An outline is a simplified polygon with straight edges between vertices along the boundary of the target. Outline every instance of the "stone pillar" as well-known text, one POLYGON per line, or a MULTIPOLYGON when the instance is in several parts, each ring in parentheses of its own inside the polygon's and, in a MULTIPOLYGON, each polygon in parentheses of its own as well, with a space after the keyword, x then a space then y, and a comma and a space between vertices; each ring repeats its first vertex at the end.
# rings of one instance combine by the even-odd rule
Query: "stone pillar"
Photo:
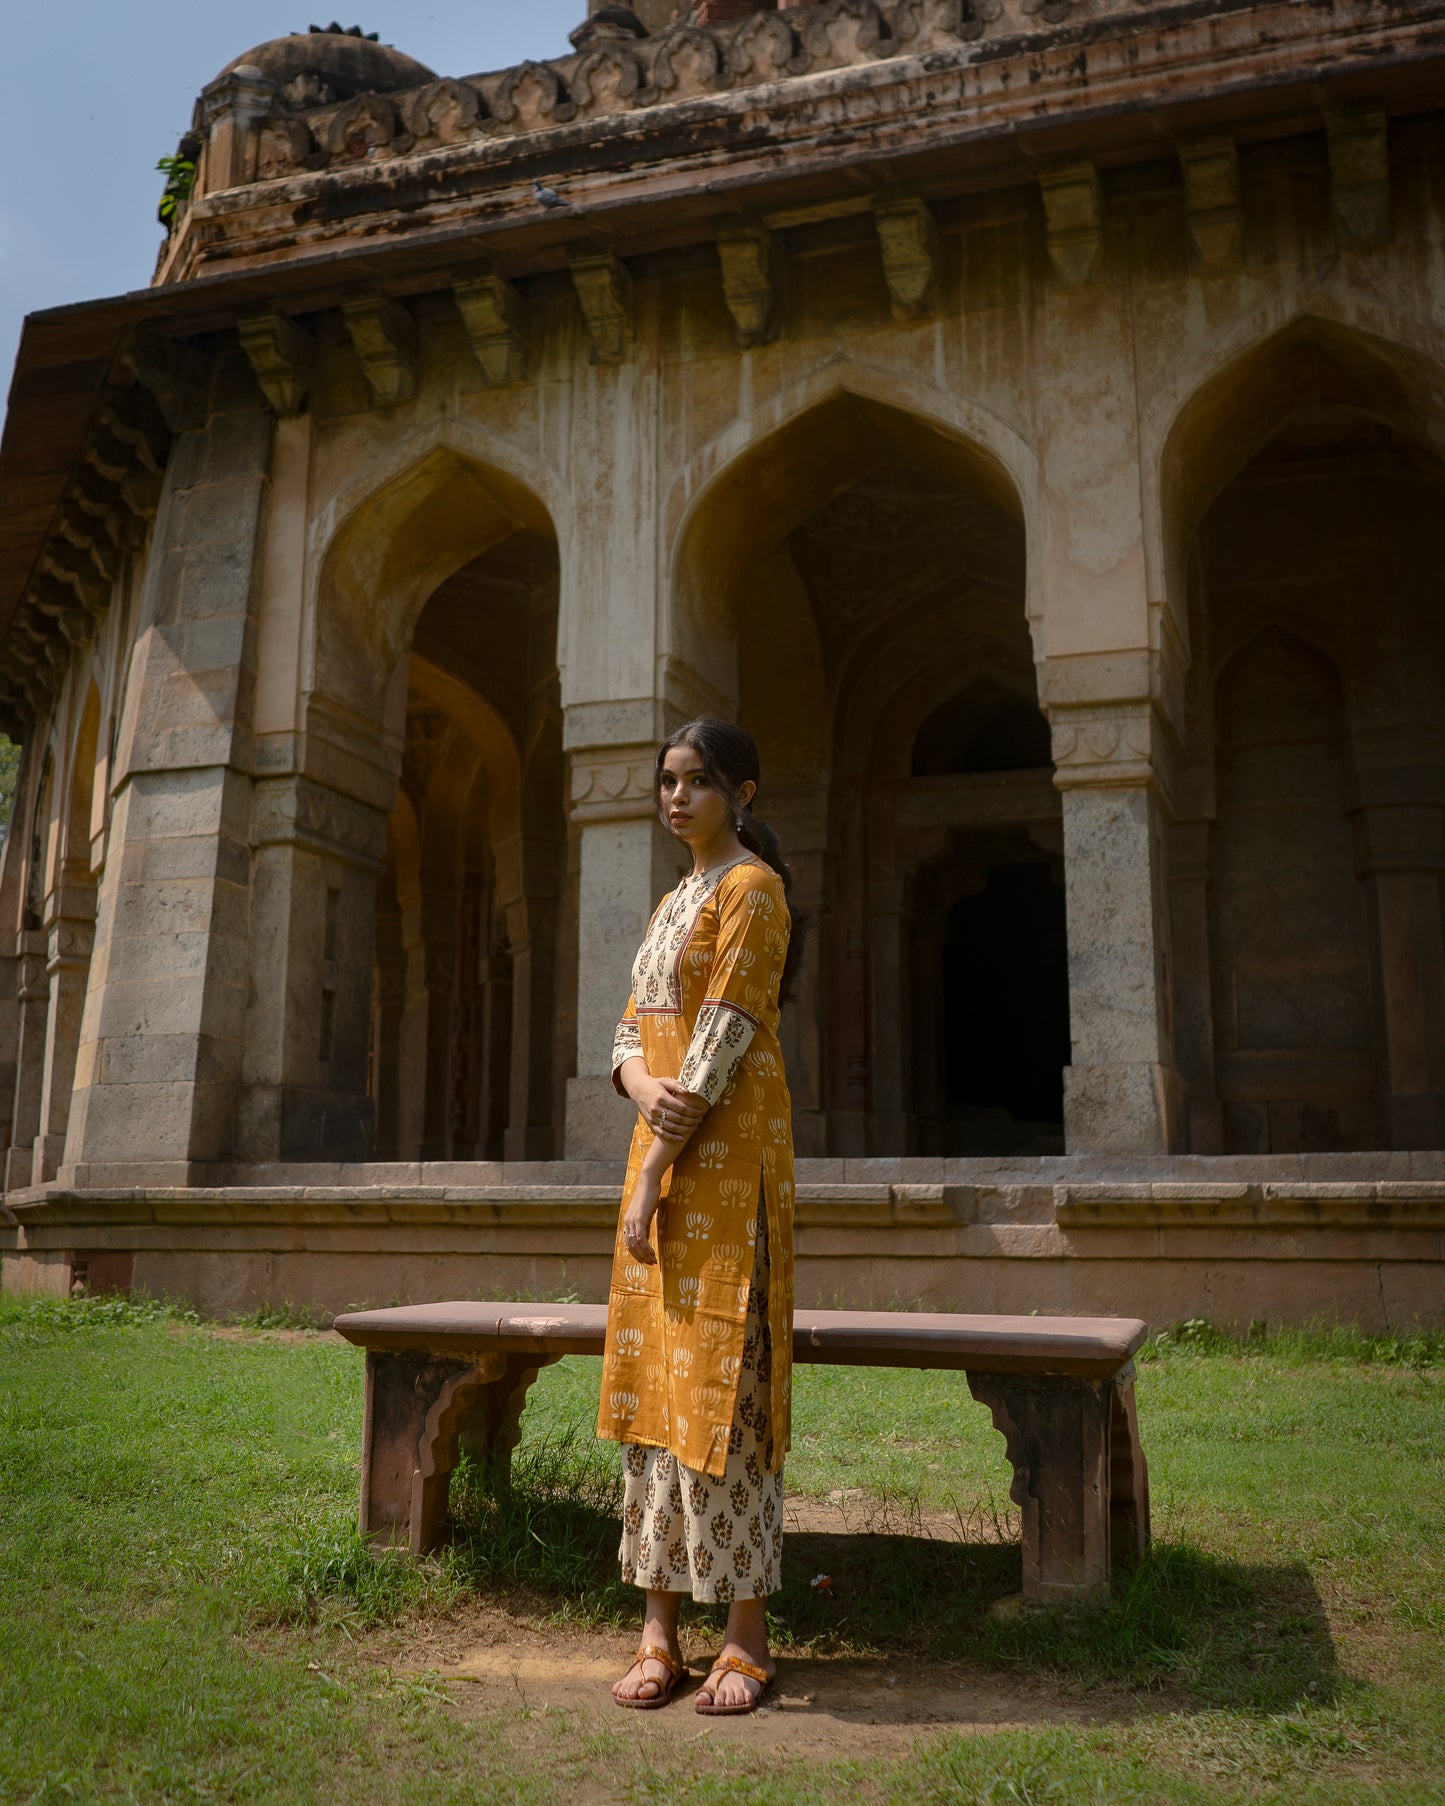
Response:
POLYGON ((19 935, 17 985, 18 1022, 11 1146, 6 1153, 5 1192, 23 1189, 31 1184, 34 1144, 39 1128, 44 1081, 50 987, 46 970, 48 936, 32 929, 19 935))
POLYGON ((1178 1150, 1182 1139, 1183 1088, 1173 1058, 1167 919, 1163 873, 1162 732, 1149 702, 1053 712, 1056 783, 1063 796, 1070 982, 1071 1065, 1065 1069, 1065 1130, 1069 1152, 1161 1154, 1178 1150))
POLYGON ((1176 1061, 1186 1092, 1186 1147, 1193 1154, 1223 1153, 1223 1111, 1217 1094, 1209 920, 1211 823, 1203 820, 1175 823, 1167 840, 1173 962, 1172 991, 1176 1061))
MULTIPOLYGON (((508 1121, 504 1139, 504 1157, 509 1160, 550 1158, 555 1142, 551 1122, 551 1056, 550 1035, 555 987, 557 899, 543 894, 530 894, 507 905, 505 913, 512 964, 512 991, 508 1121)), ((504 853, 498 848, 499 864, 504 853)), ((535 851, 530 864, 537 864, 535 851)))
POLYGON ((205 425, 179 432, 172 446, 144 579, 125 712, 118 744, 113 809, 65 1160, 79 1183, 101 1183, 100 1168, 125 1167, 188 1182, 185 1162, 229 1159, 235 1131, 248 986, 256 575, 267 488, 272 422, 239 356, 223 359, 213 377, 205 425))
POLYGON ((376 1110, 367 1088, 376 956, 376 893, 385 847, 386 817, 381 808, 298 774, 259 780, 255 787, 249 988, 243 1079, 234 1151, 238 1161, 366 1160, 372 1151, 376 1110))
POLYGON ((1433 1149, 1445 1146, 1445 918, 1442 914, 1442 877, 1445 873, 1445 814, 1438 805, 1374 805, 1360 808, 1355 815, 1359 875, 1367 887, 1374 944, 1376 990, 1380 1021, 1382 1124, 1390 1148, 1433 1149))
POLYGON ((65 871, 49 901, 46 964, 49 986, 43 1083, 32 1167, 32 1183, 41 1183, 54 1177, 63 1158, 95 929, 95 886, 88 868, 65 871))
POLYGON ((625 1156, 634 1114, 615 1094, 611 1081, 611 1052, 616 1024, 629 995, 631 963, 657 901, 676 882, 682 865, 677 848, 658 820, 651 786, 656 747, 646 744, 574 749, 571 756, 571 817, 581 833, 578 934, 577 1068, 568 1083, 565 1149, 567 1159, 611 1159, 625 1156))

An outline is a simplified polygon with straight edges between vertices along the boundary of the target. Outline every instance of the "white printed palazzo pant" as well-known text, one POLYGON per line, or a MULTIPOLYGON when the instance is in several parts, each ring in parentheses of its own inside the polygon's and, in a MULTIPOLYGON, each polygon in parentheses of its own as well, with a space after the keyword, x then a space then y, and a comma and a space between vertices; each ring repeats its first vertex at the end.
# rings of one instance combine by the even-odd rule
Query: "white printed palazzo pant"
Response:
POLYGON ((620 1561, 623 1581, 654 1591, 689 1591, 694 1600, 710 1603, 770 1595, 780 1589, 783 1524, 783 1475, 764 1466, 772 1441, 768 1412, 772 1349, 767 1317, 767 1238, 764 1212, 760 1212, 755 1264, 750 1289, 737 1401, 724 1473, 716 1478, 682 1464, 667 1450, 635 1444, 623 1444, 625 1489, 620 1561))

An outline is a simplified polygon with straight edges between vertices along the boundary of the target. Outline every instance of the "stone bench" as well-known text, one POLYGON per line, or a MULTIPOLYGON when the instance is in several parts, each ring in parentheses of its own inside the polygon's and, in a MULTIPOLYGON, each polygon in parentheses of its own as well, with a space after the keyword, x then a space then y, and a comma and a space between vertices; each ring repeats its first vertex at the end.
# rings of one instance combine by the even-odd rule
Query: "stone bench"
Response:
MULTIPOLYGON (((797 1310, 794 1322, 794 1362, 964 1371, 973 1397, 989 1408, 1014 1470, 1011 1494, 1022 1518, 1023 1592, 1027 1601, 1063 1601, 1107 1592, 1113 1566, 1143 1552, 1149 1529, 1147 1471, 1138 1431, 1132 1360, 1147 1331, 1139 1320, 797 1310)), ((405 1545, 418 1554, 437 1548, 447 1535, 449 1481, 461 1450, 504 1469, 516 1444, 527 1391, 541 1368, 569 1354, 602 1355, 607 1318, 604 1305, 452 1302, 347 1313, 333 1327, 367 1353, 360 1515, 361 1531, 375 1541, 405 1545)))

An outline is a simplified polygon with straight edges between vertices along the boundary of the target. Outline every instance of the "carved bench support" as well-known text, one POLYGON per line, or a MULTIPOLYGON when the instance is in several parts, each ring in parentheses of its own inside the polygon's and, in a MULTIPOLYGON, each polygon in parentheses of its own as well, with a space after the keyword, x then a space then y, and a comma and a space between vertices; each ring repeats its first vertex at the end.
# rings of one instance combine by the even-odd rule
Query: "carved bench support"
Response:
POLYGON ((969 1372, 971 1395, 989 1408, 1015 1472, 1010 1495, 1022 1514, 1023 1596, 1028 1602, 1051 1603, 1108 1596, 1114 1560, 1123 1562, 1142 1552, 1148 1537, 1147 1481, 1137 1425, 1131 1369, 1108 1381, 969 1372))
POLYGON ((469 1455, 503 1476, 517 1440, 526 1393, 540 1368, 535 1357, 495 1354, 473 1359, 454 1359, 413 1352, 367 1352, 360 1532, 375 1542, 407 1546, 414 1555, 432 1551, 445 1541, 448 1527, 449 1484, 464 1441, 469 1455))

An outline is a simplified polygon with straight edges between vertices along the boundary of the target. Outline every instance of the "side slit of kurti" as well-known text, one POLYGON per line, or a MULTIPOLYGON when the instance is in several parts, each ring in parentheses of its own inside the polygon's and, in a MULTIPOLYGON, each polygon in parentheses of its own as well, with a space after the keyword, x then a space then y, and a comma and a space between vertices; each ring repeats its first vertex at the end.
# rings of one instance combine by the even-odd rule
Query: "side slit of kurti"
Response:
POLYGON ((719 1477, 687 1467, 667 1449, 629 1443, 623 1446, 624 1502, 619 1558, 623 1581, 653 1591, 688 1592, 700 1603, 726 1603, 736 1598, 766 1597, 780 1590, 784 1498, 781 1466, 770 1471, 763 1452, 775 1433, 770 1412, 771 1365, 775 1347, 769 1261, 770 1237, 762 1186, 758 1196, 758 1231, 731 1437, 723 1473, 719 1477))

